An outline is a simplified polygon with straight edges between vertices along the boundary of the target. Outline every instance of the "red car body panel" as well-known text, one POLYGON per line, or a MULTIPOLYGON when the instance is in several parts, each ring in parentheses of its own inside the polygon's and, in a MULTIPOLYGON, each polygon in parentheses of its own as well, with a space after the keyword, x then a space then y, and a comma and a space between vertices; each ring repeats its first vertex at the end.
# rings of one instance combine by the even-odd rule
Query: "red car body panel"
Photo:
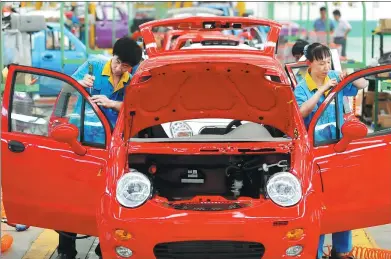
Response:
POLYGON ((167 31, 164 36, 162 47, 162 51, 163 49, 165 51, 170 50, 172 43, 176 38, 184 34, 188 33, 188 31, 184 30, 170 30, 172 31, 167 31))
MULTIPOLYGON (((148 49, 152 56, 141 64, 126 92, 125 101, 113 131, 101 110, 89 101, 87 91, 70 77, 54 71, 11 65, 5 88, 2 112, 2 175, 3 199, 9 221, 36 226, 99 236, 104 259, 120 258, 115 252, 115 247, 124 246, 133 250, 133 259, 155 258, 154 248, 158 243, 203 240, 230 240, 262 243, 266 249, 263 259, 286 258, 286 248, 299 244, 305 247, 299 258, 314 259, 320 234, 390 223, 391 191, 391 135, 387 133, 370 136, 352 141, 343 152, 335 153, 333 143, 315 147, 313 139, 315 124, 327 104, 345 84, 367 74, 391 71, 391 65, 366 69, 348 76, 331 92, 316 113, 307 133, 287 77, 278 61, 274 57, 273 47, 262 51, 211 50, 154 52, 154 46, 149 44, 148 49), (136 154, 208 155, 215 156, 238 154, 272 154, 276 152, 291 154, 290 172, 299 179, 302 189, 302 197, 298 204, 291 207, 282 207, 263 197, 258 199, 238 198, 248 206, 236 210, 212 212, 208 211, 182 211, 168 206, 168 201, 157 194, 141 206, 132 209, 121 206, 116 198, 116 188, 119 178, 129 170, 129 157, 136 154), (50 137, 38 136, 20 132, 12 132, 10 127, 14 78, 16 71, 40 74, 56 77, 77 89, 96 112, 106 131, 106 148, 87 147, 87 154, 83 156, 76 155, 67 144, 56 141, 50 137), (270 124, 284 131, 291 137, 291 141, 261 142, 177 143, 160 143, 128 142, 129 138, 144 128, 170 121, 212 117, 239 119, 270 124), (296 228, 304 228, 304 235, 298 240, 287 240, 287 232, 296 228), (114 235, 115 229, 123 229, 132 235, 128 241, 120 240, 114 235), (23 142, 25 150, 16 154, 9 149, 11 141, 23 142), (264 77, 270 74, 278 75, 283 83, 272 82, 264 77)), ((167 24, 189 22, 202 23, 201 17, 153 22, 167 24)), ((214 19, 252 24, 255 20, 247 18, 212 17, 214 19)), ((224 198, 217 196, 199 196, 200 201, 219 202, 224 198)), ((270 24, 274 32, 279 30, 279 24, 258 19, 257 23, 270 24)), ((49 127, 66 122, 52 116, 49 127)), ((142 35, 153 35, 146 31, 151 24, 142 24, 142 35)))
MULTIPOLYGON (((84 96, 88 95, 85 89, 69 76, 53 71, 29 67, 11 65, 9 69, 3 101, 2 126, 2 138, 1 146, 5 163, 2 163, 2 172, 10 172, 2 175, 3 200, 7 211, 7 217, 14 222, 23 222, 24 224, 60 230, 66 230, 95 235, 97 234, 96 217, 96 209, 104 184, 108 155, 108 144, 106 149, 89 148, 87 155, 82 158, 74 153, 67 144, 58 142, 50 138, 18 132, 10 132, 9 110, 11 106, 13 81, 16 71, 41 75, 50 75, 66 82, 79 90, 84 96), (18 141, 26 145, 23 153, 11 153, 8 146, 11 141, 18 141), (18 182, 26 184, 31 187, 26 188, 25 184, 14 184, 18 182), (76 216, 74 220, 66 220, 72 217, 76 216), (62 223, 59 227, 59 219, 62 223)), ((107 133, 106 142, 110 144, 110 126, 106 119, 103 123, 107 133)), ((95 104, 91 104, 99 115, 104 118, 103 114, 95 104)))
MULTIPOLYGON (((152 28, 161 26, 162 27, 173 27, 173 29, 181 29, 206 31, 221 30, 224 28, 214 29, 204 29, 204 22, 212 21, 220 26, 228 23, 235 24, 241 24, 241 28, 248 28, 256 26, 269 26, 270 28, 267 41, 265 44, 265 48, 262 52, 262 55, 274 57, 276 45, 281 27, 277 22, 262 19, 248 18, 244 19, 240 17, 191 17, 187 18, 182 18, 166 19, 148 22, 140 25, 140 31, 146 44, 146 48, 147 54, 151 57, 159 54, 153 32, 152 28)), ((246 51, 241 52, 245 53, 246 51)))
POLYGON ((187 63, 182 59, 167 65, 157 67, 149 70, 149 79, 139 84, 136 78, 132 82, 132 87, 127 93, 125 99, 126 106, 125 117, 126 124, 132 120, 132 126, 125 131, 125 136, 133 136, 141 130, 154 125, 177 120, 182 120, 189 117, 194 118, 221 118, 244 119, 251 121, 261 121, 267 125, 273 125, 282 131, 293 137, 293 132, 298 122, 290 120, 295 107, 292 101, 294 97, 290 86, 270 81, 265 78, 266 69, 254 65, 242 64, 235 62, 219 62, 213 57, 208 58, 209 63, 194 60, 195 56, 188 54, 189 62, 187 63), (171 86, 158 95, 153 94, 161 79, 171 86), (209 97, 206 99, 202 97, 207 91, 209 97), (253 87, 256 81, 257 87, 253 87), (132 117, 132 113, 137 114, 132 117))
MULTIPOLYGON (((346 151, 338 154, 334 151, 332 145, 315 147, 313 151, 316 163, 319 165, 325 187, 327 182, 329 186, 328 193, 334 193, 334 195, 325 195, 323 201, 326 207, 322 221, 322 232, 330 233, 338 231, 342 228, 347 229, 354 229, 368 227, 374 222, 378 225, 386 224, 390 222, 391 218, 391 188, 388 186, 391 182, 391 160, 386 158, 391 155, 391 134, 386 132, 360 139, 352 141, 346 151), (354 211, 359 217, 340 218, 339 215, 344 214, 350 214, 354 211), (376 175, 370 174, 374 170, 380 174, 376 175), (343 195, 340 194, 340 190, 344 190, 343 195), (332 171, 336 173, 334 176, 330 171, 332 171)), ((325 100, 319 108, 319 110, 324 110, 327 104, 345 85, 365 76, 386 72, 391 70, 391 65, 373 67, 359 71, 347 76, 329 93, 325 100)), ((314 127, 319 118, 322 113, 316 112, 310 124, 308 133, 309 137, 314 135, 314 127)), ((310 145, 314 144, 313 138, 309 138, 310 145)))
POLYGON ((185 44, 189 39, 192 43, 200 43, 201 41, 208 40, 227 40, 232 41, 239 42, 239 38, 235 36, 231 35, 225 35, 222 33, 217 31, 213 31, 211 32, 204 32, 200 33, 200 32, 193 33, 189 33, 182 35, 175 40, 175 42, 171 48, 173 50, 178 50, 182 48, 185 44))

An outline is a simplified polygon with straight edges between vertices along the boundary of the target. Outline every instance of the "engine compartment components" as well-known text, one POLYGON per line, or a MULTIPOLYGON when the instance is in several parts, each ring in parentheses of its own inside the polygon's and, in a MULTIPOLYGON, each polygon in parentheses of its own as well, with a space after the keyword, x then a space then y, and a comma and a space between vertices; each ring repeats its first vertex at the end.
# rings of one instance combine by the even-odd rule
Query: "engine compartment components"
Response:
POLYGON ((129 166, 134 169, 145 174, 151 179, 154 189, 154 193, 171 201, 176 201, 189 200, 197 196, 211 195, 224 197, 228 200, 235 200, 241 197, 248 197, 258 199, 262 196, 267 199, 267 183, 271 176, 277 173, 286 172, 290 170, 290 154, 280 153, 269 153, 271 154, 253 155, 255 154, 247 155, 181 155, 133 154, 129 156, 129 166))

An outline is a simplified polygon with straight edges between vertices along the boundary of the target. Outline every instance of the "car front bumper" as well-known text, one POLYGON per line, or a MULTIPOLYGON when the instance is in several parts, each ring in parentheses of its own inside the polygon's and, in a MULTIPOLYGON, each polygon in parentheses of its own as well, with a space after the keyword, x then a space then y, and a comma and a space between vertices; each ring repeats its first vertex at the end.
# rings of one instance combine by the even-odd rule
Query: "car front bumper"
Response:
MULTIPOLYGON (((233 254, 241 249, 243 256, 233 258, 257 258, 268 259, 291 258, 315 258, 319 237, 319 214, 314 207, 303 209, 305 205, 314 204, 314 197, 310 203, 308 196, 306 201, 292 208, 281 208, 270 202, 266 202, 257 207, 218 212, 202 212, 178 210, 161 207, 151 203, 147 203, 137 209, 126 209, 119 207, 117 211, 113 213, 114 210, 105 210, 98 220, 102 254, 105 259, 124 258, 117 255, 115 250, 119 245, 128 248, 134 253, 130 258, 137 259, 172 258, 207 259, 211 258, 216 259, 225 258, 230 259, 229 254, 233 254), (304 229, 304 234, 299 240, 289 240, 286 236, 289 231, 298 228, 304 229), (290 257, 286 255, 286 251, 290 246, 301 245, 303 249, 299 256, 290 257), (117 239, 114 233, 118 229, 126 230, 131 236, 130 240, 123 241, 117 239), (244 257, 255 251, 250 249, 251 245, 255 246, 259 249, 264 249, 263 256, 255 257, 244 257), (158 252, 172 257, 155 256, 158 252), (279 212, 281 216, 269 216, 275 214, 279 212), (221 251, 221 257, 214 248, 221 251), (236 246, 238 250, 232 250, 232 246, 236 246), (230 246, 225 250, 221 246, 230 246), (179 243, 186 241, 192 242, 179 243)), ((115 203, 108 196, 104 196, 101 208, 108 208, 115 203)))

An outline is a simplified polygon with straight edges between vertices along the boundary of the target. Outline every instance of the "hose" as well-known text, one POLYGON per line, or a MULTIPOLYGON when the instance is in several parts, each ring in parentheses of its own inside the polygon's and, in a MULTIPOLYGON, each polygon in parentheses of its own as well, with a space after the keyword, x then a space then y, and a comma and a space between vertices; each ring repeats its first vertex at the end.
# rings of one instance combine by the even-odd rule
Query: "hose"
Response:
POLYGON ((391 259, 391 251, 389 250, 380 249, 376 248, 358 247, 353 247, 352 254, 353 255, 357 258, 360 259, 391 259))
MULTIPOLYGON (((364 247, 354 246, 350 254, 349 255, 353 256, 357 259, 391 259, 391 250, 380 249, 376 248, 372 248, 364 247)), ((331 246, 326 246, 328 251, 326 254, 324 251, 324 255, 329 256, 331 255, 331 246)))

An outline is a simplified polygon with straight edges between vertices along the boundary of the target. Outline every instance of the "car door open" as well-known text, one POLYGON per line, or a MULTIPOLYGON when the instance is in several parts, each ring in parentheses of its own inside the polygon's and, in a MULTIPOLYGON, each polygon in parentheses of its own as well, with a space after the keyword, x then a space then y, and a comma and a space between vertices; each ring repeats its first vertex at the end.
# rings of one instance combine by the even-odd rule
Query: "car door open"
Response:
POLYGON ((303 62, 291 63, 285 65, 285 69, 288 75, 290 80, 291 80, 291 84, 294 90, 301 79, 303 79, 308 68, 308 64, 305 63, 307 62, 301 61, 303 62))
POLYGON ((344 120, 338 115, 342 110, 340 98, 344 96, 350 83, 360 78, 391 71, 391 64, 362 70, 348 76, 334 89, 329 94, 314 116, 309 127, 309 136, 310 142, 313 147, 315 173, 314 177, 320 177, 322 184, 322 200, 324 209, 321 222, 322 233, 331 233, 391 223, 391 163, 390 159, 391 151, 390 143, 391 139, 391 133, 390 129, 373 132, 364 124, 357 120, 344 120), (323 123, 322 116, 330 116, 330 109, 325 109, 331 105, 335 107, 336 123, 323 123), (322 138, 329 133, 331 137, 322 138))
POLYGON ((86 90, 72 78, 63 74, 49 70, 14 65, 10 65, 4 94, 2 120, 2 177, 3 199, 9 222, 14 222, 39 227, 93 235, 97 235, 96 218, 96 208, 99 202, 99 198, 104 189, 105 170, 111 133, 110 125, 102 112, 96 105, 89 102, 86 90), (55 81, 63 86, 57 97, 32 99, 23 89, 48 79, 55 81), (98 140, 90 138, 91 133, 102 137, 98 140))

